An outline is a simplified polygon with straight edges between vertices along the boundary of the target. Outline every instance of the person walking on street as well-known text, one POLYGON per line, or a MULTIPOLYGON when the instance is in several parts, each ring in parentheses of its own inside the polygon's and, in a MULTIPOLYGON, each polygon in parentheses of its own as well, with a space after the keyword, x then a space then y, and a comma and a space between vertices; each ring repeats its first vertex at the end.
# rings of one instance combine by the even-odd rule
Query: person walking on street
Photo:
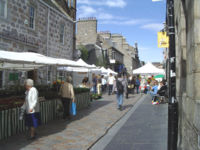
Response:
POLYGON ((111 72, 110 75, 108 78, 108 95, 111 95, 113 89, 113 85, 115 80, 115 78, 112 74, 111 72))
POLYGON ((124 79, 126 91, 125 90, 126 99, 128 99, 129 90, 128 89, 128 79, 127 75, 124 75, 123 77, 124 79))
POLYGON ((92 82, 93 94, 96 94, 97 92, 97 77, 93 72, 92 77, 92 82))
POLYGON ((106 90, 106 82, 107 82, 103 74, 101 77, 102 90, 102 92, 103 94, 106 90))
POLYGON ((34 86, 34 81, 31 79, 27 79, 25 82, 25 86, 26 90, 25 95, 25 101, 22 107, 23 110, 25 110, 25 125, 30 128, 30 138, 28 139, 32 140, 35 139, 36 133, 36 129, 40 124, 41 122, 39 109, 38 92, 36 88, 32 86, 34 86))
POLYGON ((112 93, 114 93, 114 90, 117 89, 116 95, 117 97, 118 108, 121 112, 122 111, 123 99, 123 94, 126 93, 127 88, 126 90, 126 84, 124 79, 121 74, 118 74, 117 78, 113 87, 113 89, 112 93))
POLYGON ((61 85, 60 89, 59 94, 61 97, 62 102, 64 110, 63 115, 63 119, 67 119, 66 118, 70 119, 70 106, 71 102, 74 102, 75 100, 75 98, 73 86, 71 82, 72 82, 72 78, 69 76, 67 76, 66 81, 67 82, 63 82, 65 83, 61 85))
POLYGON ((138 94, 139 93, 140 81, 138 76, 135 82, 137 93, 138 94))
POLYGON ((102 88, 101 90, 102 83, 101 85, 102 81, 100 74, 98 77, 97 75, 97 94, 100 95, 102 94, 102 88))

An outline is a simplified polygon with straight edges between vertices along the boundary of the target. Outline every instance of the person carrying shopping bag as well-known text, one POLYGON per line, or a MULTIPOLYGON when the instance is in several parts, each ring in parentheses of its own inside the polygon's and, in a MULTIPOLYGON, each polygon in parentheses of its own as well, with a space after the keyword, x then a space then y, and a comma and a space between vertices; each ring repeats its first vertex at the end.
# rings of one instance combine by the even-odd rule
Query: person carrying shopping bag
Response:
POLYGON ((63 82, 65 83, 61 85, 60 89, 59 94, 61 97, 62 102, 64 110, 63 115, 63 119, 71 119, 70 112, 70 107, 71 109, 70 105, 73 101, 74 104, 75 100, 75 96, 73 87, 72 82, 72 78, 69 76, 66 77, 66 82, 63 82))

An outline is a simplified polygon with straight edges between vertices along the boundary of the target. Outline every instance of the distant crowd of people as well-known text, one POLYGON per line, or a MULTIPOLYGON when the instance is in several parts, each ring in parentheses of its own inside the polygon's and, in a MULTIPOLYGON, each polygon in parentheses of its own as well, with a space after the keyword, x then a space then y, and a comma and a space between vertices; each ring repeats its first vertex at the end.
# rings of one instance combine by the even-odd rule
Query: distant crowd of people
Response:
POLYGON ((122 109, 123 99, 124 96, 128 99, 130 93, 134 94, 136 91, 137 95, 139 92, 140 82, 139 77, 131 76, 130 76, 126 74, 120 74, 120 73, 116 76, 114 76, 111 72, 108 77, 103 75, 98 75, 92 74, 92 84, 89 83, 89 81, 88 77, 84 77, 84 78, 82 81, 82 87, 86 87, 91 88, 91 92, 94 94, 100 94, 98 95, 105 94, 107 91, 108 95, 111 95, 115 93, 117 96, 118 103, 118 107, 120 110, 122 109))

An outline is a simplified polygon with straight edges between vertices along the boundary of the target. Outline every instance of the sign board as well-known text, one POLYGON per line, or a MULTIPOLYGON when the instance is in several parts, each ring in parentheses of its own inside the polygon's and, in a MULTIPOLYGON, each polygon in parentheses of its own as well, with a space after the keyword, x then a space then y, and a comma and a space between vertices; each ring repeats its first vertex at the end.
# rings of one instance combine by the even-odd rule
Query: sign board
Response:
POLYGON ((169 46, 169 38, 166 33, 167 32, 158 32, 158 48, 168 48, 169 46))
POLYGON ((110 63, 113 64, 117 63, 116 62, 114 59, 110 59, 110 63))

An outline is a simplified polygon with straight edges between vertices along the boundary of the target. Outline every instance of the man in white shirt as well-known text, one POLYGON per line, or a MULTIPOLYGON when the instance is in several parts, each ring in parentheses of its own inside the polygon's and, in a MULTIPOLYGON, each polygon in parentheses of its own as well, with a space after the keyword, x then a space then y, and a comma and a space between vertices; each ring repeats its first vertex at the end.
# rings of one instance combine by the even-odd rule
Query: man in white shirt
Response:
POLYGON ((103 74, 101 77, 102 90, 103 94, 106 90, 106 88, 107 82, 103 74))
POLYGON ((112 74, 111 72, 110 75, 108 78, 108 89, 109 87, 108 91, 108 95, 111 95, 113 89, 113 85, 115 80, 115 78, 112 74))

